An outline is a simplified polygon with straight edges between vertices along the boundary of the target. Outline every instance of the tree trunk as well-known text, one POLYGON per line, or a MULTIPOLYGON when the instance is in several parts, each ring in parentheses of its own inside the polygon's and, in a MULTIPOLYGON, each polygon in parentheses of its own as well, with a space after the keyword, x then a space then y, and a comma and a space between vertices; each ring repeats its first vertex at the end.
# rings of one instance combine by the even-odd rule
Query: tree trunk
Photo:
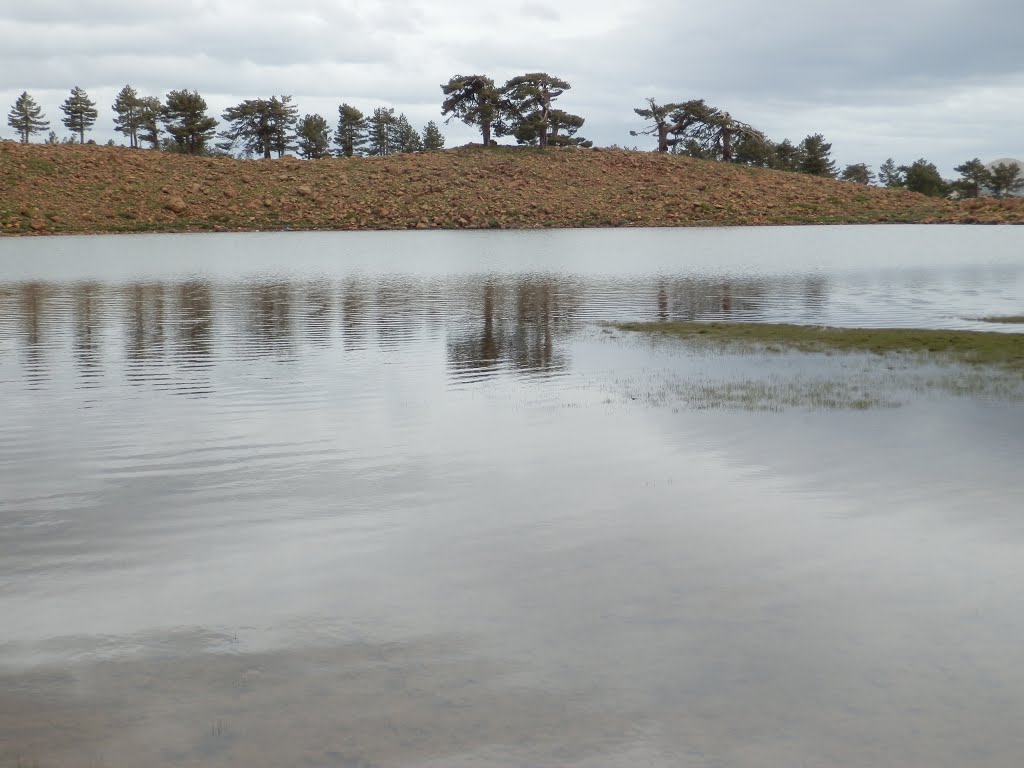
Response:
POLYGON ((722 154, 724 162, 731 162, 732 160, 731 137, 732 129, 725 127, 722 131, 722 154))
POLYGON ((669 148, 668 141, 668 125, 658 125, 658 152, 663 153, 667 153, 669 148))
POLYGON ((79 127, 80 133, 80 144, 85 144, 84 139, 84 123, 85 122, 81 123, 79 127))
POLYGON ((489 147, 491 144, 491 122, 488 120, 484 120, 481 125, 483 143, 485 147, 489 147))

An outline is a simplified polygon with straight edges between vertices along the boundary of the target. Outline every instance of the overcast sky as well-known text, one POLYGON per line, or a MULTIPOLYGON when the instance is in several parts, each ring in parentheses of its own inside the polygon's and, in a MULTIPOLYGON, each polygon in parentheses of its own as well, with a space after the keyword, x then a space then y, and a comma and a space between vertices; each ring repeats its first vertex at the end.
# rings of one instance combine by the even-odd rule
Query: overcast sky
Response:
MULTIPOLYGON (((4 3, 0 15, 0 95, 6 111, 23 90, 31 91, 60 135, 59 106, 72 86, 81 85, 99 105, 100 117, 92 137, 102 142, 113 136, 110 105, 119 88, 129 82, 142 94, 163 96, 169 89, 198 89, 216 115, 241 99, 291 93, 302 114, 319 112, 335 123, 338 104, 345 101, 367 112, 378 106, 393 106, 418 126, 440 118, 440 84, 456 73, 487 73, 499 83, 522 72, 548 71, 573 85, 559 106, 587 118, 582 134, 600 144, 653 148, 652 139, 628 135, 644 125, 631 111, 650 95, 664 102, 703 98, 778 140, 823 132, 840 164, 866 162, 876 168, 890 155, 903 165, 924 156, 952 178, 953 166, 969 158, 1024 157, 1024 4, 1018 0, 738 0, 723 4, 704 0, 529 0, 499 4, 476 0, 184 0, 173 3, 141 0, 34 0, 4 3)), ((442 128, 451 147, 479 136, 455 121, 442 128)), ((0 136, 14 138, 4 119, 0 136)))

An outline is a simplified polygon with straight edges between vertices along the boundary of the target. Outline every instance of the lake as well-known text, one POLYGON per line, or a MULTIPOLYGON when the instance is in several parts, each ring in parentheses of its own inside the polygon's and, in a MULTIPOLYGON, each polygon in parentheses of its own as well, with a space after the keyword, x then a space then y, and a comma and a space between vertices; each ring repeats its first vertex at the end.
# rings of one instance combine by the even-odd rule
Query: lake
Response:
POLYGON ((781 766, 1019 766, 1024 749, 1024 668, 1021 664, 1024 521, 1024 382, 1013 374, 871 357, 693 349, 614 330, 607 320, 712 320, 1023 331, 978 318, 1024 313, 1024 228, 880 226, 751 229, 498 232, 269 233, 0 239, 0 766, 693 766, 697 768, 781 766))

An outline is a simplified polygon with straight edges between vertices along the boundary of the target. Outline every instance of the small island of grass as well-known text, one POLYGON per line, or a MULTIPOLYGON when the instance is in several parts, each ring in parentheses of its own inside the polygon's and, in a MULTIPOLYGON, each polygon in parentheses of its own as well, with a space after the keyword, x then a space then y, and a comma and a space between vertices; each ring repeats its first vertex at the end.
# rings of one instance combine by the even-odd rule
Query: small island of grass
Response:
POLYGON ((989 365, 1024 373, 1024 335, 988 332, 883 328, 879 329, 844 328, 782 324, 702 322, 650 322, 646 323, 621 323, 614 325, 621 330, 676 338, 688 344, 743 347, 780 352, 789 350, 813 353, 848 352, 856 353, 921 355, 941 361, 973 365, 989 365))

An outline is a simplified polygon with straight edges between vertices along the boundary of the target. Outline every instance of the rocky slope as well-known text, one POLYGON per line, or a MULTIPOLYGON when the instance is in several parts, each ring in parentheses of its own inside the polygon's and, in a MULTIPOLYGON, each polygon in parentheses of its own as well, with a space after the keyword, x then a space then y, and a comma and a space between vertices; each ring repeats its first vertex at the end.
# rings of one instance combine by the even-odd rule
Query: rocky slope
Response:
POLYGON ((319 161, 210 159, 112 147, 28 145, 0 141, 0 229, 4 234, 288 229, 498 228, 752 225, 810 223, 927 222, 1024 222, 1024 200, 946 202, 899 190, 885 190, 819 178, 671 156, 613 150, 468 149, 381 158, 332 159, 319 161))

